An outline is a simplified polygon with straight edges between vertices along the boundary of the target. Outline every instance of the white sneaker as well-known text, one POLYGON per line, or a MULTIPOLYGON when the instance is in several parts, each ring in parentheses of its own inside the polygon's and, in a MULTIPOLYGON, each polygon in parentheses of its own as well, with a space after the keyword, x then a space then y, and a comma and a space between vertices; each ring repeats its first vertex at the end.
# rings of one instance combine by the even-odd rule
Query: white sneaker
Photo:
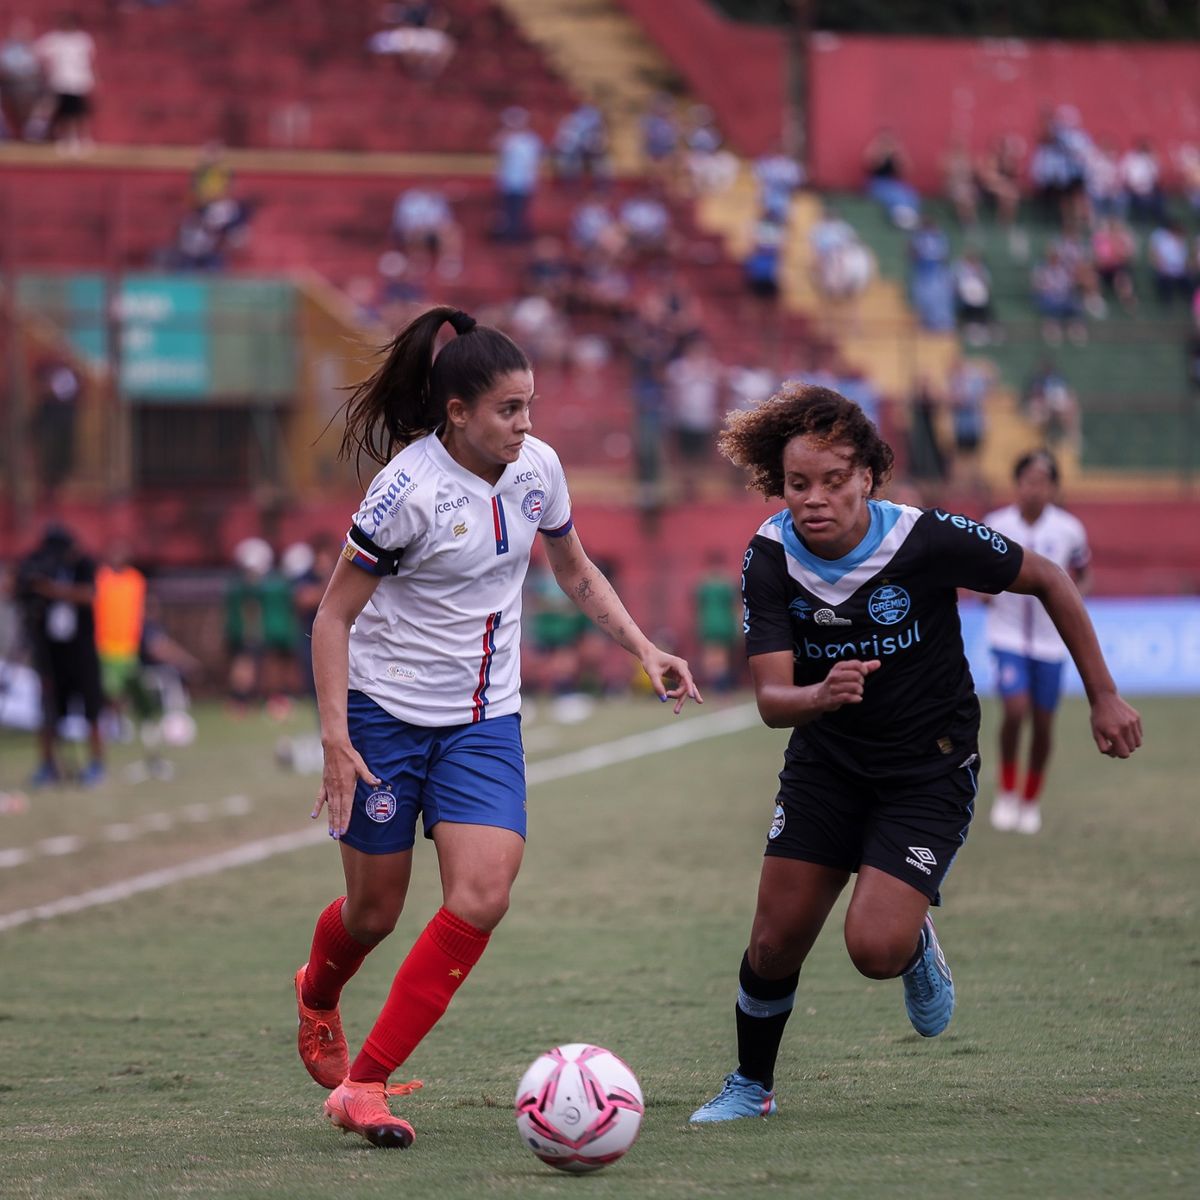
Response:
POLYGON ((1041 830, 1042 820, 1040 812, 1040 805, 1035 801, 1021 804, 1017 816, 1015 828, 1019 832, 1025 834, 1036 834, 1041 830))
POLYGON ((997 793, 990 811, 990 822, 995 829, 1002 831, 1011 831, 1016 828, 1020 814, 1021 806, 1016 793, 1001 791, 997 793))

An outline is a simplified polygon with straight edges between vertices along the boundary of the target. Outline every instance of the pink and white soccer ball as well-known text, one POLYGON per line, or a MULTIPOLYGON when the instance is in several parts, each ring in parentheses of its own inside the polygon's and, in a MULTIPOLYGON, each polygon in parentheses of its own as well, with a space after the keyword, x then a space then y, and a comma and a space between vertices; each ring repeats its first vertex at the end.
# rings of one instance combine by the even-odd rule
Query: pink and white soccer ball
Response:
POLYGON ((635 1075, 623 1061, 604 1048, 582 1042, 557 1047, 538 1057, 524 1074, 517 1089, 515 1106, 518 1130, 524 1143, 542 1161, 561 1170, 578 1173, 596 1170, 624 1156, 637 1137, 644 1112, 643 1094, 635 1075))

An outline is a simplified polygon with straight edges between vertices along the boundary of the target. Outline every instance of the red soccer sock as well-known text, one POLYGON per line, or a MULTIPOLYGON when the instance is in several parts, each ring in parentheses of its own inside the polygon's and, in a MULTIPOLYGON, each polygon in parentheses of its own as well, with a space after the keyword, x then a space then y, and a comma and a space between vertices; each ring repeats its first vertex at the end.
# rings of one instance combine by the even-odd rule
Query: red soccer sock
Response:
POLYGON ((345 897, 339 897, 324 910, 318 919, 310 952, 310 956, 302 986, 302 997, 305 1004, 313 1008, 325 1010, 336 1007, 343 987, 358 970, 366 956, 374 947, 357 942, 346 930, 341 917, 345 897))
POLYGON ((1039 798, 1043 782, 1043 775, 1039 772, 1031 771, 1027 774, 1023 791, 1023 802, 1029 804, 1035 803, 1039 798))
POLYGON ((1016 761, 1003 761, 1000 766, 1000 791, 1007 793, 1016 792, 1018 768, 1016 761))
POLYGON ((442 907, 419 937, 397 972, 385 1004, 359 1055, 351 1067, 349 1078, 355 1081, 380 1081, 405 1060, 442 1015, 456 992, 484 951, 490 937, 442 907))

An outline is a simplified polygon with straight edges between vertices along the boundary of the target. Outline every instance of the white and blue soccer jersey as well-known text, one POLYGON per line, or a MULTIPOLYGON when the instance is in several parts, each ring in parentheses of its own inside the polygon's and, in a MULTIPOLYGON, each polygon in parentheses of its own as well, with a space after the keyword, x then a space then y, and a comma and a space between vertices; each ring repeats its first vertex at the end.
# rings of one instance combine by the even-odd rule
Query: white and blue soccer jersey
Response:
POLYGON ((455 462, 435 434, 404 447, 376 476, 349 530, 342 555, 382 579, 351 631, 349 650, 349 685, 401 720, 426 727, 455 726, 519 711, 521 597, 533 540, 538 532, 563 537, 572 527, 570 499, 558 455, 544 442, 527 436, 519 460, 507 466, 495 487, 455 462))
MULTIPOLYGON (((1039 599, 1030 595, 1002 594, 989 604, 986 620, 986 636, 990 648, 1046 662, 1058 663, 1067 660, 1069 652, 1039 599)), ((1047 504, 1036 521, 1028 523, 1015 503, 989 514, 984 520, 1004 536, 1045 557, 1068 571, 1082 571, 1091 560, 1085 528, 1079 519, 1057 506, 1047 504)))
POLYGON ((787 650, 793 654, 795 684, 802 686, 821 683, 837 660, 879 660, 882 666, 866 680, 863 702, 844 706, 794 730, 793 739, 805 742, 836 768, 872 779, 920 779, 958 768, 976 749, 980 710, 963 647, 956 588, 996 593, 1013 583, 1024 556, 1020 546, 967 517, 871 500, 869 530, 860 544, 843 558, 828 561, 811 553, 798 535, 786 510, 765 521, 749 545, 743 567, 744 628, 748 656, 787 650))

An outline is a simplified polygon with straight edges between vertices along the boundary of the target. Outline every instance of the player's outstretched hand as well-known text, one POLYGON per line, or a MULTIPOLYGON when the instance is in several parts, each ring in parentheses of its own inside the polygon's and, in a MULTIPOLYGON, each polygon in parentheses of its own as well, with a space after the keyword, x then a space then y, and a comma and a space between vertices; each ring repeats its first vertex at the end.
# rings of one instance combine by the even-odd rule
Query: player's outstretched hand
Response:
POLYGON ((658 697, 665 702, 669 699, 675 699, 674 713, 678 715, 689 697, 698 704, 703 703, 703 699, 693 679, 687 663, 683 658, 666 653, 652 644, 640 661, 658 697), (672 676, 678 681, 672 686, 667 686, 667 680, 672 676))
POLYGON ((881 666, 880 660, 844 660, 836 662, 825 679, 819 686, 818 697, 819 705, 823 711, 833 711, 847 704, 861 703, 863 696, 866 677, 881 666))
POLYGON ((1100 694, 1091 707, 1091 726, 1094 740, 1102 753, 1111 757, 1128 758, 1142 743, 1143 738, 1140 714, 1114 692, 1100 694))
POLYGON ((347 830, 352 810, 357 780, 361 779, 375 787, 381 783, 350 743, 325 747, 322 784, 311 817, 315 820, 325 806, 330 836, 337 839, 347 830))

